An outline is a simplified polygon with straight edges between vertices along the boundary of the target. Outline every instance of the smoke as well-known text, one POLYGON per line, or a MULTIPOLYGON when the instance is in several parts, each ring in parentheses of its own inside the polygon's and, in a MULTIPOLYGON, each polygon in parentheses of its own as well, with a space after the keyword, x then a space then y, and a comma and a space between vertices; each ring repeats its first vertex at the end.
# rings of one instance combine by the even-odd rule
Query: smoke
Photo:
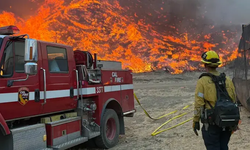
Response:
POLYGON ((145 22, 152 25, 160 32, 167 32, 168 34, 172 31, 178 31, 176 30, 178 27, 179 32, 183 32, 179 30, 196 27, 200 19, 202 19, 200 15, 199 14, 199 10, 200 4, 199 0, 144 0, 129 0, 123 1, 125 0, 119 0, 120 4, 124 7, 129 9, 125 12, 130 14, 130 16, 134 16, 136 13, 135 20, 138 20, 137 21, 141 19, 145 20, 145 22), (174 26, 175 28, 172 27, 174 26))
POLYGON ((230 0, 212 0, 206 1, 208 0, 203 0, 203 4, 205 8, 206 12, 204 14, 213 24, 218 25, 230 25, 228 24, 239 25, 244 23, 248 23, 250 22, 250 18, 249 14, 250 12, 249 8, 250 2, 249 0, 236 0, 238 1, 230 0))
POLYGON ((0 5, 0 14, 3 11, 11 12, 22 18, 29 18, 29 16, 34 15, 32 14, 36 13, 36 9, 38 8, 40 3, 35 3, 31 1, 33 0, 1 0, 0 5))
POLYGON ((136 0, 119 0, 122 6, 126 6, 130 8, 131 14, 136 13, 139 18, 143 18, 149 22, 153 22, 156 24, 160 24, 163 22, 168 21, 168 25, 174 25, 183 24, 187 26, 196 27, 207 25, 214 25, 215 27, 220 26, 232 26, 236 25, 239 26, 243 23, 250 23, 250 16, 248 15, 250 11, 248 7, 250 3, 250 0, 236 0, 238 1, 232 0, 136 0), (152 15, 147 15, 150 13, 152 15))
POLYGON ((241 28, 242 24, 249 24, 250 22, 250 8, 249 10, 250 1, 248 0, 202 0, 202 8, 199 12, 204 15, 204 17, 210 25, 211 24, 220 29, 225 30, 234 31, 238 33, 233 38, 232 36, 232 41, 239 43, 239 41, 241 34, 241 28))

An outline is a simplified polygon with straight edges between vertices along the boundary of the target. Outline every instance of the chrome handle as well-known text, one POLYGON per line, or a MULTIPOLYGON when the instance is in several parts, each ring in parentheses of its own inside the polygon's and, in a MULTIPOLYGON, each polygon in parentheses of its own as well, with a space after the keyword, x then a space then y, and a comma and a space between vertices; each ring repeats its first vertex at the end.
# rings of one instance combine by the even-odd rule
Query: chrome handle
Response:
POLYGON ((44 84, 44 103, 42 105, 46 104, 46 70, 42 68, 40 69, 43 70, 43 74, 44 84))
POLYGON ((78 70, 75 70, 76 74, 77 86, 77 101, 79 98, 79 83, 78 70))

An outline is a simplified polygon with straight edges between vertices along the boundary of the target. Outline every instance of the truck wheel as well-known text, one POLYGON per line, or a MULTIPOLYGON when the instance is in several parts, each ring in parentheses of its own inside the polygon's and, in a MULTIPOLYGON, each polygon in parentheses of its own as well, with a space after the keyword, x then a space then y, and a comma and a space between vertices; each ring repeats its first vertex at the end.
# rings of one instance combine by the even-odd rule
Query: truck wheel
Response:
POLYGON ((113 147, 118 143, 119 135, 120 128, 119 121, 118 117, 116 113, 113 109, 106 109, 103 116, 103 122, 101 122, 100 130, 100 136, 98 136, 95 140, 96 145, 100 148, 109 148, 113 147))

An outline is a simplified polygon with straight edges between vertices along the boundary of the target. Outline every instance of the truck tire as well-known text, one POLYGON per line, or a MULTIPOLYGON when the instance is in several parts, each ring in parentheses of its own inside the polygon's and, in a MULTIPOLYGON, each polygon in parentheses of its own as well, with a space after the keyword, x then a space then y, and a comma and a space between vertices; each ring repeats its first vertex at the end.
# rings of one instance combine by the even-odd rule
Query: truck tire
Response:
POLYGON ((0 130, 0 142, 1 140, 0 145, 0 149, 3 150, 1 149, 8 150, 13 150, 13 142, 12 144, 13 141, 11 133, 10 135, 6 135, 4 136, 1 132, 1 128, 0 130))
POLYGON ((107 149, 113 147, 118 143, 119 137, 120 126, 118 117, 116 112, 112 109, 106 109, 104 113, 102 122, 99 124, 101 124, 100 129, 100 136, 96 137, 95 140, 96 145, 100 148, 107 149))

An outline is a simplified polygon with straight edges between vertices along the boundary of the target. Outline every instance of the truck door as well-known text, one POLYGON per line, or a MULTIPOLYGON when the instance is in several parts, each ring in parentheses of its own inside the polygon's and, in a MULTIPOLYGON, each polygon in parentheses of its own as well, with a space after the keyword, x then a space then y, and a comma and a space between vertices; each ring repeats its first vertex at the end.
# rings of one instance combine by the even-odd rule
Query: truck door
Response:
MULTIPOLYGON (((46 102, 43 107, 43 113, 60 112, 58 111, 69 110, 73 109, 76 107, 77 103, 74 96, 74 87, 75 75, 74 71, 75 67, 72 66, 74 66, 73 51, 70 47, 63 46, 60 44, 53 43, 49 43, 43 42, 45 43, 41 43, 42 51, 42 68, 45 70, 46 74, 46 102)), ((43 95, 40 96, 43 97, 43 95)))
MULTIPOLYGON (((26 79, 27 75, 24 72, 24 64, 25 44, 24 40, 4 40, 2 48, 0 52, 1 59, 0 64, 1 68, 0 83, 0 111, 5 119, 6 120, 16 119, 30 116, 37 115, 41 112, 42 106, 40 102, 35 102, 35 97, 39 96, 35 91, 39 89, 39 74, 31 76, 25 81, 21 81, 13 82, 13 84, 9 86, 6 85, 12 80, 26 79)), ((38 67, 39 69, 39 64, 38 67)))

